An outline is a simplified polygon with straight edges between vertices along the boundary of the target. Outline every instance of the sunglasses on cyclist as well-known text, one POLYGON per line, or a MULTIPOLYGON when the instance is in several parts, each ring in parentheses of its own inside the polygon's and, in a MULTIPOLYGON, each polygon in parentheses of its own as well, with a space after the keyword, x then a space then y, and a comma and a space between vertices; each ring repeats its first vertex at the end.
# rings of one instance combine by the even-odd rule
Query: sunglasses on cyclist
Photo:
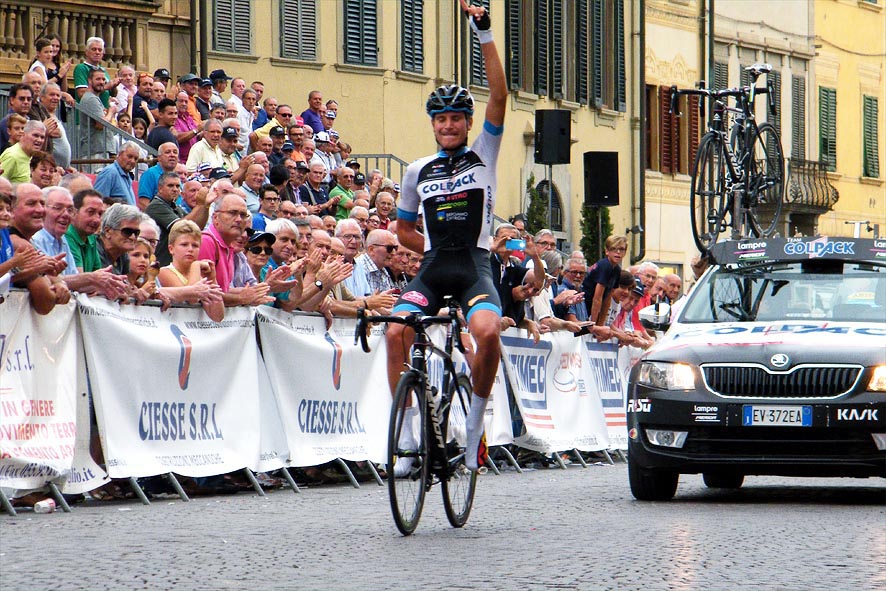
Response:
POLYGON ((252 254, 257 255, 264 254, 269 256, 273 253, 273 249, 270 247, 266 247, 256 246, 254 247, 250 247, 246 250, 252 254))

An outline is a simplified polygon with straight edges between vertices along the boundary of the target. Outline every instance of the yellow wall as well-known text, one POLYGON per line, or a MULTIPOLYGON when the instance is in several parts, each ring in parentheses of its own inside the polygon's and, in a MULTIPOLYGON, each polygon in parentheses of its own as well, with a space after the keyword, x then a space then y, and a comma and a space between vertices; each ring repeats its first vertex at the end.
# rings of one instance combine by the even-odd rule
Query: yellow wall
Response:
MULTIPOLYGON (((833 211, 819 218, 820 234, 851 236, 855 228, 844 222, 852 220, 869 220, 880 225, 880 236, 886 235, 886 146, 886 128, 883 121, 886 108, 886 10, 882 1, 875 5, 857 0, 817 0, 815 4, 815 29, 818 54, 814 62, 815 83, 812 87, 812 126, 819 127, 818 88, 823 86, 837 89, 837 157, 836 172, 828 175, 839 192, 839 199, 833 211), (862 95, 878 96, 878 128, 880 179, 863 179, 862 120, 862 95)), ((815 159, 819 157, 817 141, 812 148, 815 159)), ((873 237, 862 228, 862 237, 873 237)))
MULTIPOLYGON (((277 0, 255 0, 253 10, 253 56, 210 53, 210 69, 224 68, 229 75, 265 82, 265 94, 292 105, 297 114, 307 107, 307 93, 315 88, 322 91, 324 99, 335 98, 340 104, 335 127, 357 153, 390 153, 408 162, 436 151, 424 105, 428 95, 437 85, 453 81, 453 1, 449 0, 426 0, 424 18, 424 76, 399 71, 400 55, 399 2, 379 2, 379 68, 344 65, 342 53, 342 3, 329 1, 318 1, 318 62, 304 62, 275 58, 279 53, 278 8, 277 0)), ((569 108, 572 112, 572 138, 571 165, 554 166, 553 177, 563 201, 565 237, 577 247, 579 241, 580 210, 584 194, 582 153, 591 150, 618 150, 621 205, 610 212, 617 233, 629 225, 632 186, 630 114, 600 111, 576 104, 540 99, 537 95, 511 92, 499 164, 496 214, 506 218, 522 210, 526 180, 532 172, 538 182, 545 178, 546 167, 534 164, 532 140, 535 108, 569 108)), ((505 44, 505 0, 493 0, 491 10, 497 47, 504 62, 505 44)), ((628 105, 633 104, 631 38, 629 24, 625 32, 628 105)), ((472 88, 478 103, 474 137, 480 125, 486 97, 483 89, 472 88)), ((625 1, 625 22, 630 23, 633 1, 625 1)))
MULTIPOLYGON (((648 0, 646 4, 646 84, 657 86, 677 85, 681 88, 693 88, 696 81, 707 76, 700 69, 698 1, 676 2, 669 0, 648 0)), ((682 265, 684 282, 691 278, 689 267, 690 259, 698 253, 692 238, 689 213, 690 177, 684 174, 668 174, 646 169, 646 225, 646 260, 657 261, 662 266, 682 265)), ((651 122, 657 121, 658 113, 648 113, 651 122)), ((695 159, 692 153, 690 162, 695 159)))

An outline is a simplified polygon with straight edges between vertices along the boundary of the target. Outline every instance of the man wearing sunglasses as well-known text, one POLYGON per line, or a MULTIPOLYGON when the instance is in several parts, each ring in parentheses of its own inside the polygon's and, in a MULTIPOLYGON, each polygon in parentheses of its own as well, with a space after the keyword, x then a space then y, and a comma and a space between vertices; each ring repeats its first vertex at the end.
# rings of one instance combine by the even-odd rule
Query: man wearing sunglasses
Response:
POLYGON ((287 104, 283 104, 278 106, 275 116, 271 119, 263 126, 248 134, 249 143, 253 151, 258 150, 258 141, 262 138, 269 137, 272 129, 279 126, 287 130, 293 122, 293 111, 291 106, 287 104))
POLYGON ((355 279, 351 284, 356 285, 369 285, 369 293, 353 293, 358 298, 378 293, 386 292, 396 287, 393 279, 387 269, 399 246, 395 235, 385 230, 372 230, 366 238, 366 251, 354 259, 354 273, 355 279))
POLYGON ((97 243, 102 266, 106 267, 110 266, 113 273, 119 275, 127 275, 129 271, 129 262, 128 253, 135 248, 137 239, 140 233, 140 224, 146 216, 134 206, 120 203, 113 205, 106 210, 102 218, 99 239, 97 243))

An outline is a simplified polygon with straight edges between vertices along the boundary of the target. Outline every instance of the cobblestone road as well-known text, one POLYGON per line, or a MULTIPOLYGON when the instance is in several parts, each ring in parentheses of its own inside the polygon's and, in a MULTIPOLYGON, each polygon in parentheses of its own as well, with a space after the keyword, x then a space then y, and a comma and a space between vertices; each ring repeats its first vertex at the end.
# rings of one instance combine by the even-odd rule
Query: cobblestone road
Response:
POLYGON ((669 503, 639 503, 630 497, 625 464, 563 470, 548 469, 481 477, 473 515, 464 530, 449 528, 436 487, 429 496, 419 529, 407 539, 397 533, 389 514, 386 489, 370 483, 357 490, 345 485, 311 488, 300 495, 276 490, 263 499, 245 492, 232 497, 199 498, 190 503, 156 500, 150 508, 134 502, 90 502, 75 506, 73 514, 0 516, 0 587, 5 591, 63 589, 207 589, 218 590, 251 589, 475 589, 556 590, 631 589, 886 590, 886 487, 883 480, 747 478, 745 488, 731 493, 706 489, 699 476, 683 476, 677 498, 669 503))

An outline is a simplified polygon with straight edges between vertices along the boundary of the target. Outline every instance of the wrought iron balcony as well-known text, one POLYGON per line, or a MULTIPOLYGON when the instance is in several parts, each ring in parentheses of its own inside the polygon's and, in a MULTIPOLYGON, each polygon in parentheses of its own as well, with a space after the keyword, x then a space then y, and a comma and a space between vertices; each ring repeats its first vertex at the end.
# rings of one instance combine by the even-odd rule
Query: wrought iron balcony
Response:
POLYGON ((799 210, 804 209, 810 212, 823 213, 833 208, 839 198, 838 190, 830 183, 826 173, 826 166, 824 162, 798 159, 787 159, 787 168, 786 189, 784 202, 786 207, 793 210, 799 210))

